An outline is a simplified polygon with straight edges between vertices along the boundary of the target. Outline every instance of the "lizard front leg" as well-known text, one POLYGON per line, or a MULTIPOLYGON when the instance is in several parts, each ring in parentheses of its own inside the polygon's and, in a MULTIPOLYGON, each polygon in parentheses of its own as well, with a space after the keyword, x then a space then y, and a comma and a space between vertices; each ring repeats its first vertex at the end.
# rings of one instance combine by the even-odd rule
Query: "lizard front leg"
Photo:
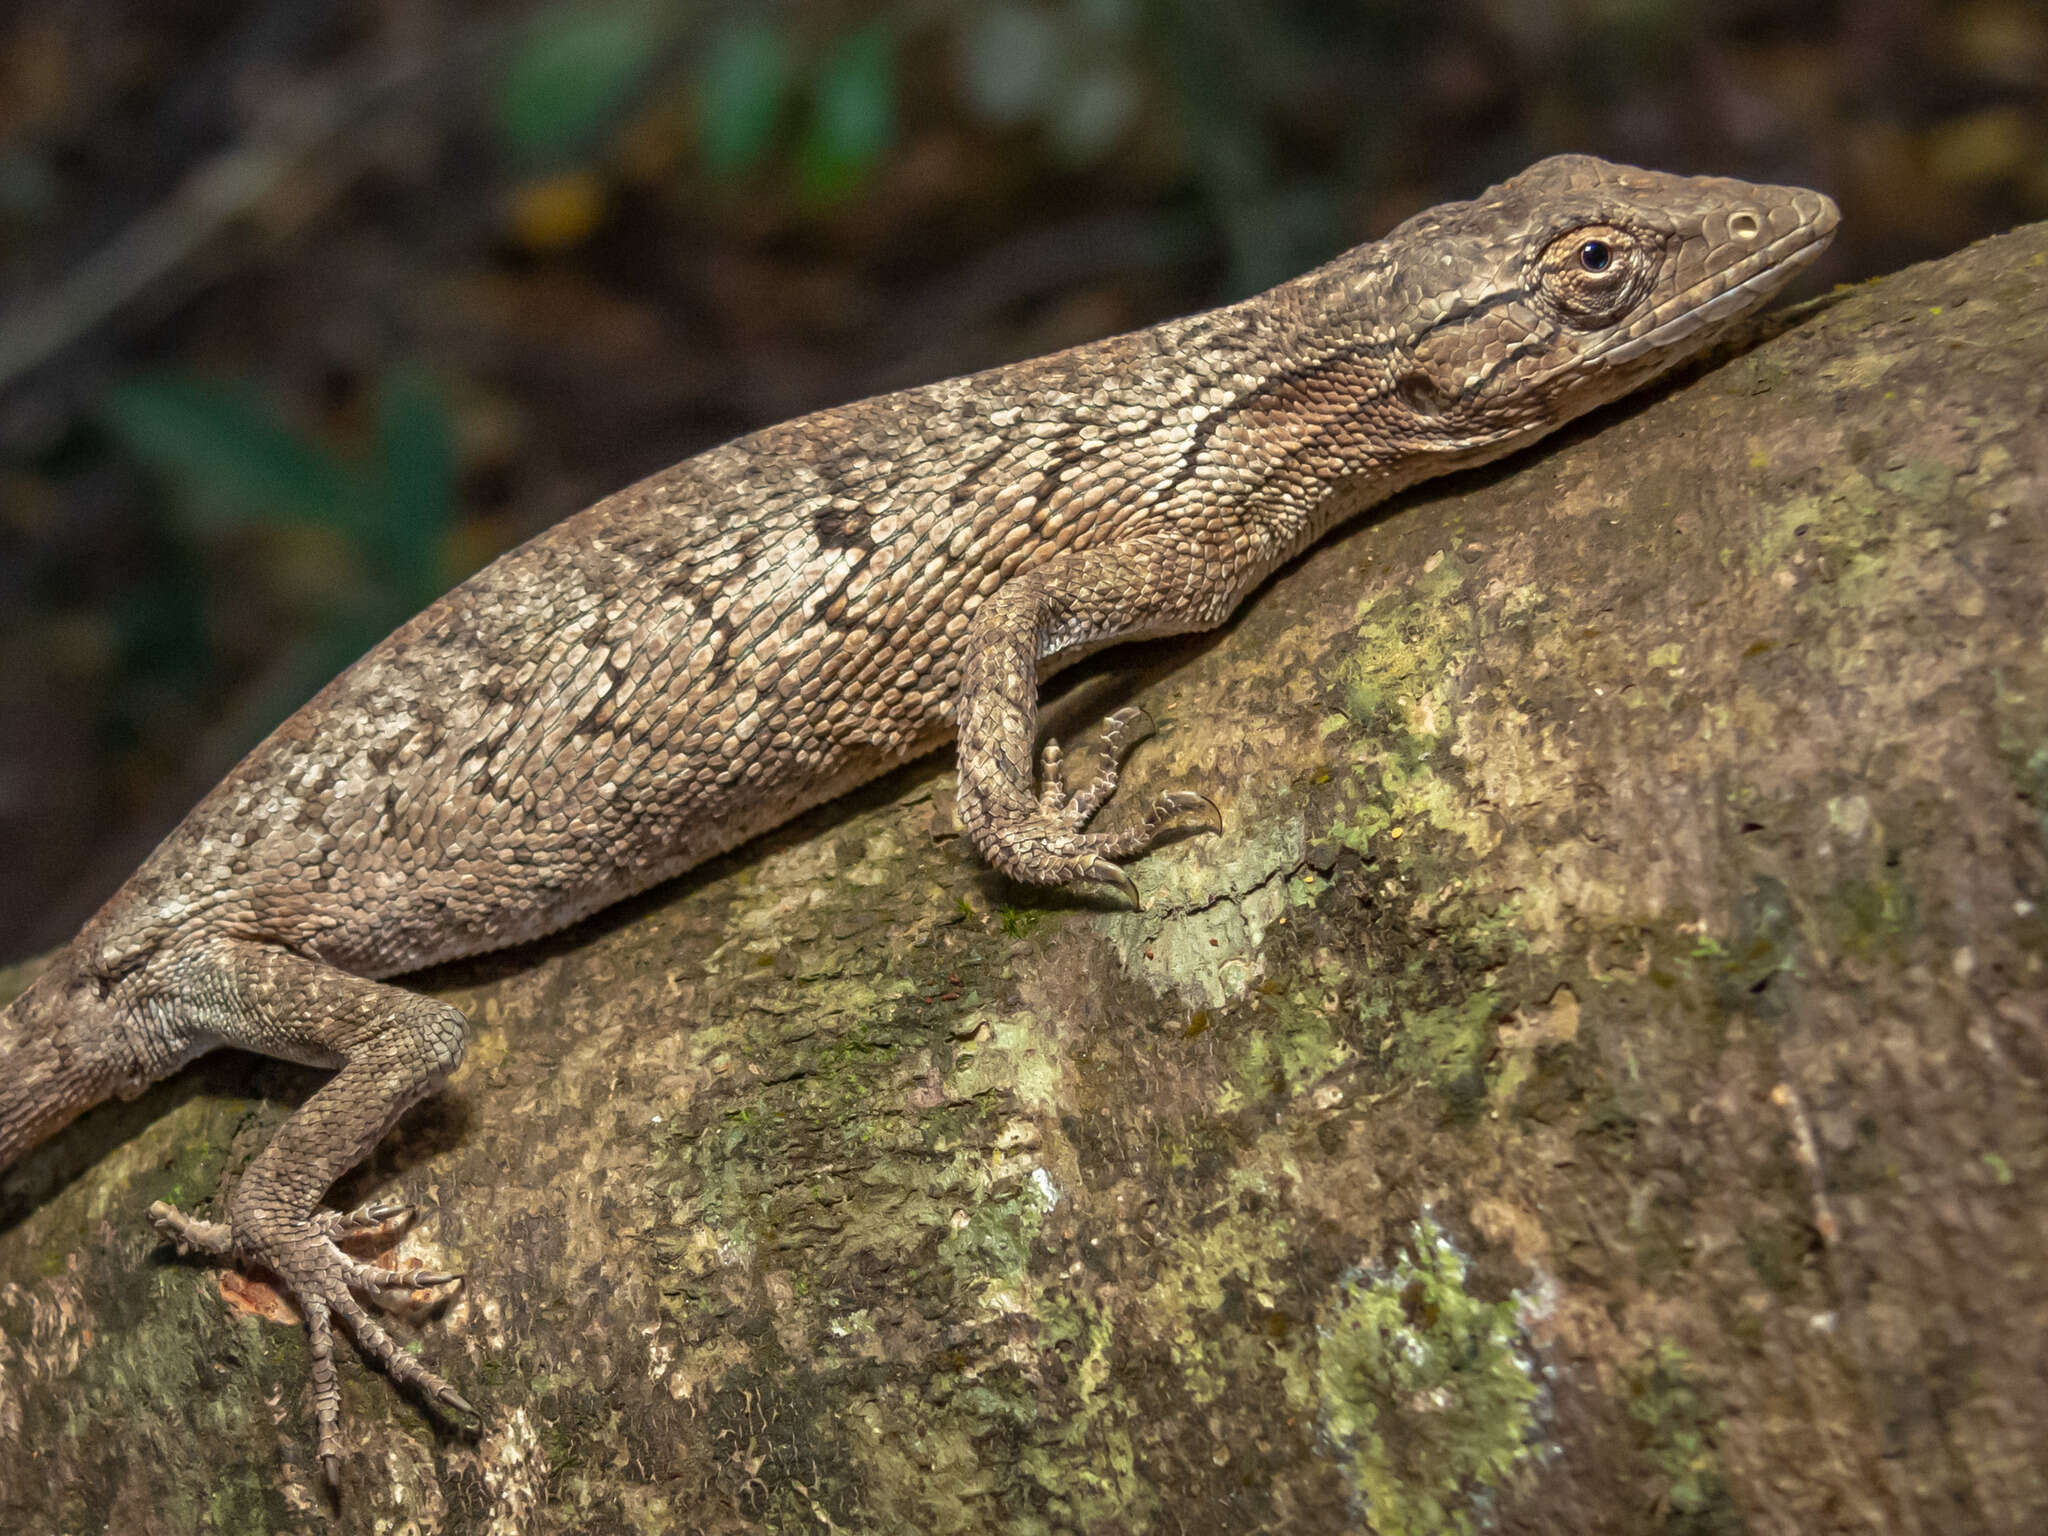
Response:
POLYGON ((438 1086, 462 1059, 465 1021, 457 1009, 399 988, 359 977, 280 949, 239 941, 217 941, 168 959, 168 985, 145 1000, 148 1009, 177 1009, 188 1026, 227 1044, 338 1071, 280 1129, 243 1174, 227 1203, 225 1223, 196 1220, 159 1201, 150 1208, 150 1220, 170 1240, 227 1262, 259 1266, 275 1274, 306 1318, 320 1459, 330 1485, 339 1481, 340 1395, 332 1357, 333 1321, 339 1319, 367 1358, 438 1406, 473 1413, 455 1389, 400 1348, 357 1298, 452 1282, 458 1276, 375 1268, 348 1255, 336 1239, 394 1222, 404 1208, 380 1205, 344 1215, 322 1209, 319 1202, 336 1179, 366 1156, 404 1111, 438 1086))
POLYGON ((1220 828, 1220 817, 1207 797, 1189 790, 1161 794, 1140 823, 1122 832, 1088 832, 1085 827, 1115 788, 1121 754, 1151 731, 1150 718, 1137 708, 1120 711, 1103 723, 1103 763, 1091 782, 1069 795, 1057 744, 1046 748, 1042 788, 1033 786, 1039 661, 1074 647, 1211 627, 1228 613, 1208 563, 1184 549, 1152 540, 1065 553, 1007 582, 982 604, 967 635, 957 709, 960 819, 975 847, 998 869, 1016 879, 1047 886, 1081 880, 1112 886, 1137 905, 1137 892, 1117 861, 1138 855, 1179 830, 1220 828))

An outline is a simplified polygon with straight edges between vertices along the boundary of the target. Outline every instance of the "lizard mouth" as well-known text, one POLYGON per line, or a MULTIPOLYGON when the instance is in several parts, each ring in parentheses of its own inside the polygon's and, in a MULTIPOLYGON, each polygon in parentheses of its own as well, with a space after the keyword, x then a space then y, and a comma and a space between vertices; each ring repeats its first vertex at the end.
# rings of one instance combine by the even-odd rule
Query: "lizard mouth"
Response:
POLYGON ((1794 229, 1730 267, 1700 280, 1658 308, 1667 318, 1654 320, 1650 329, 1620 340, 1595 355, 1602 364, 1619 364, 1675 346, 1713 324, 1756 306, 1783 285, 1793 274, 1817 257, 1830 241, 1839 218, 1832 204, 1824 202, 1819 211, 1794 229))

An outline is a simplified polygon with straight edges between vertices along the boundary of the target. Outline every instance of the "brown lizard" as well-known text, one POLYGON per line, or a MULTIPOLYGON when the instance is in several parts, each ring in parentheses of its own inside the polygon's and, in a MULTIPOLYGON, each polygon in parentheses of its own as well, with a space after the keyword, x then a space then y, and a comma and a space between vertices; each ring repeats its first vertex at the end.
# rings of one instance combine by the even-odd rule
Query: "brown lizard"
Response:
POLYGON ((1090 882, 1136 896, 1120 864, 1173 833, 1217 823, 1203 794, 1167 792, 1125 831, 1086 829, 1116 786, 1118 758, 1150 725, 1133 709, 1105 722, 1105 766, 1070 792, 1056 746, 1033 764, 1040 678, 1108 642, 1214 627, 1269 574, 1338 521, 1424 477, 1497 457, 1671 368, 1771 295, 1829 241, 1837 209, 1814 191, 1653 173, 1572 155, 1544 161, 1473 201, 1436 207, 1303 277, 1231 306, 1020 364, 819 412, 710 450, 609 497, 499 559, 385 640, 299 710, 211 791, 0 1019, 0 1170, 97 1101, 135 1094, 210 1048, 230 1044, 336 1071, 248 1165, 214 1223, 154 1204, 149 1218, 180 1246, 275 1273, 307 1320, 319 1455, 332 1482, 341 1450, 333 1320, 387 1373, 447 1409, 470 1411, 451 1385, 397 1346, 360 1301, 457 1278, 368 1267, 340 1243, 405 1218, 403 1206, 323 1210, 325 1191, 461 1061, 466 1021, 457 1010, 382 979, 541 936, 667 878, 958 734, 958 815, 975 846, 1002 872, 1031 884, 1090 882))

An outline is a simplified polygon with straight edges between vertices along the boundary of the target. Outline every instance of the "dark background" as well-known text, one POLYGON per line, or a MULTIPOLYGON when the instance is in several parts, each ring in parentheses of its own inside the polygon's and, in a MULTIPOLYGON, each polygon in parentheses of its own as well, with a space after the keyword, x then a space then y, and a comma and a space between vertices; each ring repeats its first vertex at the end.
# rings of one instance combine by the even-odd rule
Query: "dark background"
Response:
POLYGON ((857 396, 1038 353, 1246 294, 1556 150, 1823 187, 1843 205, 1844 228, 1805 291, 1881 273, 2048 212, 2048 10, 2035 0, 1676 4, 1669 0, 1092 0, 516 6, 437 0, 8 0, 0 9, 0 961, 64 940, 235 757, 376 638, 491 556, 615 487, 750 427, 857 396))

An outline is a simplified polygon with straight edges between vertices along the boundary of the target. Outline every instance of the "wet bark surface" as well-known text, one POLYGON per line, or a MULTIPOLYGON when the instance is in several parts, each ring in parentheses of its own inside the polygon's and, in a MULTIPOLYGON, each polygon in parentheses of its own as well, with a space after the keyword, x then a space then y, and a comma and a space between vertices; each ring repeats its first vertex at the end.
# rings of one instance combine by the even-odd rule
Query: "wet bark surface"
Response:
POLYGON ((135 1103, 99 1110, 0 1180, 0 1526, 25 1530, 1220 1532, 2036 1531, 2048 1516, 2048 1251, 2039 1202, 2048 1155, 2048 225, 1841 295, 1778 336, 1497 469, 1403 501, 1282 573, 1221 636, 1099 660, 1053 714, 1067 732, 1130 700, 1160 720, 1106 818, 1181 784, 1215 796, 1228 827, 1141 861, 1142 913, 1005 885, 952 835, 949 763, 924 764, 558 940, 427 979, 473 1018, 466 1066, 335 1193, 425 1204, 396 1261, 467 1271, 467 1289, 416 1327, 420 1346, 485 1412, 480 1436, 443 1433, 380 1378, 344 1367, 352 1450, 337 1511, 312 1460, 303 1338, 264 1289, 170 1258, 141 1220, 153 1198, 208 1209, 316 1077, 276 1064, 215 1057, 135 1103))

